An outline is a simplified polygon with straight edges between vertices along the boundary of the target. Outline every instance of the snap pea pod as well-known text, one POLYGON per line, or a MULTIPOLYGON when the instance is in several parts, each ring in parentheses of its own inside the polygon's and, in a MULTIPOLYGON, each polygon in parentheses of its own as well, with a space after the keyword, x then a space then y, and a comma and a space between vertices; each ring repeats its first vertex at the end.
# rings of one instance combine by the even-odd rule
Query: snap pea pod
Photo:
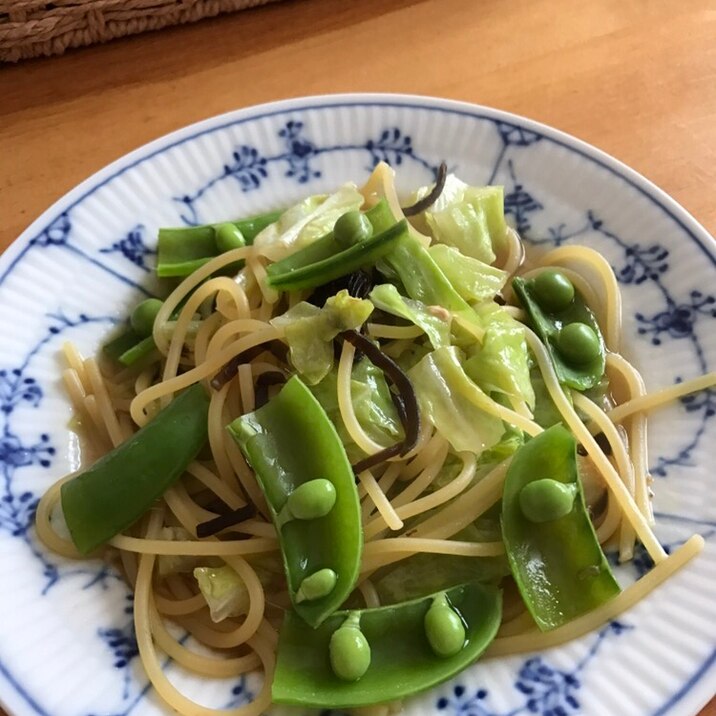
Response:
POLYGON ((126 366, 130 366, 145 357, 152 354, 156 348, 152 333, 155 319, 163 302, 155 298, 151 298, 143 301, 134 308, 131 315, 129 328, 112 340, 103 346, 103 352, 109 357, 126 366))
MULTIPOLYGON (((333 230, 319 239, 293 253, 281 260, 268 266, 267 271, 269 276, 288 274, 292 272, 328 259, 345 250, 347 246, 337 239, 333 230)), ((366 212, 364 216, 368 219, 373 229, 374 236, 379 234, 396 224, 386 200, 382 199, 377 204, 366 212)), ((342 215, 336 223, 341 222, 342 215)), ((350 215, 354 212, 346 212, 350 215)))
POLYGON ((280 632, 272 694, 273 702, 320 708, 350 708, 380 703, 406 697, 439 684, 464 668, 480 656, 495 636, 501 620, 502 601, 501 592, 495 587, 472 581, 436 594, 389 606, 350 612, 336 612, 314 630, 292 611, 286 613, 280 632))
POLYGON ((209 398, 204 388, 196 383, 177 397, 145 426, 86 470, 62 485, 61 492, 61 505, 72 540, 81 554, 88 554, 136 521, 180 476, 206 442, 209 398))
POLYGON ((362 535, 359 500, 353 472, 336 429, 315 397, 298 377, 294 376, 266 405, 233 421, 227 428, 254 470, 264 493, 279 535, 290 597, 296 611, 306 623, 316 626, 337 609, 353 589, 357 578, 362 550, 362 535))
POLYGON ((251 244, 260 231, 280 217, 282 211, 275 211, 244 219, 220 224, 213 224, 190 227, 174 228, 163 228, 159 230, 157 268, 157 274, 161 277, 182 277, 188 275, 219 254, 232 248, 237 248, 245 244, 251 244))
POLYGON ((367 265, 372 265, 392 249, 398 240, 408 236, 408 225, 406 220, 402 220, 376 236, 351 246, 322 260, 284 271, 280 261, 269 267, 267 280, 269 285, 279 290, 286 291, 317 287, 342 276, 349 274, 367 265))
POLYGON ((516 452, 506 476, 502 504, 502 534, 512 573, 526 605, 540 630, 550 630, 596 608, 616 595, 620 590, 600 546, 588 515, 577 470, 575 439, 562 425, 555 425, 529 441, 516 452))
POLYGON ((151 354, 157 348, 152 336, 144 337, 130 328, 103 346, 103 352, 109 357, 127 367, 134 364, 141 359, 151 354))
POLYGON ((512 282, 513 289, 527 313, 532 326, 543 342, 549 354, 560 382, 579 391, 583 391, 595 387, 604 375, 606 355, 603 337, 594 315, 567 277, 557 271, 548 269, 533 279, 514 278, 512 282))

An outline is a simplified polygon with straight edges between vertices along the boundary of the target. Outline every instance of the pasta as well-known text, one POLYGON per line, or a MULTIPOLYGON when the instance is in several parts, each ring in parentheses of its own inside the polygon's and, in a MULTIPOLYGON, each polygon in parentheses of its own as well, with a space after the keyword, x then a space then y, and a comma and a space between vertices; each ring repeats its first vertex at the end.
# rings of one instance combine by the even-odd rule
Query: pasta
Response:
MULTIPOLYGON (((137 640, 144 669, 160 697, 173 709, 188 716, 217 713, 181 694, 163 673, 158 649, 190 671, 208 677, 230 677, 261 669, 264 683, 252 704, 225 712, 242 716, 258 715, 270 706, 278 636, 283 614, 291 603, 281 558, 281 544, 261 482, 225 426, 276 396, 286 378, 298 372, 295 345, 296 326, 278 319, 305 305, 309 289, 283 292, 270 285, 271 267, 297 248, 262 242, 260 233, 253 244, 219 253, 185 276, 163 301, 152 323, 153 354, 126 368, 106 359, 83 358, 71 344, 64 347, 63 381, 81 426, 89 462, 122 444, 190 386, 200 382, 208 391, 207 446, 145 515, 108 541, 105 552, 133 588, 137 640), (243 606, 217 621, 193 573, 197 569, 229 568, 245 593, 243 606), (197 526, 219 520, 226 513, 243 513, 242 519, 206 536, 197 536, 197 526), (174 621, 212 653, 178 642, 165 622, 174 621), (216 381, 233 364, 231 379, 216 381)), ((561 420, 583 449, 580 464, 593 472, 601 499, 590 505, 599 543, 616 544, 622 561, 632 558, 636 539, 642 543, 657 566, 635 584, 601 606, 551 631, 540 632, 523 606, 505 622, 487 654, 496 656, 549 647, 576 638, 629 608, 696 555, 703 543, 695 536, 672 555, 666 554, 654 534, 647 463, 645 413, 687 393, 716 385, 714 373, 648 394, 638 373, 621 355, 621 296, 610 267, 602 257, 587 247, 562 247, 534 259, 511 229, 495 262, 506 280, 518 274, 530 281, 546 267, 558 267, 592 309, 605 338, 607 375, 615 389, 592 395, 564 388, 544 340, 525 325, 523 332, 524 349, 561 420)), ((478 571, 491 559, 505 560, 506 545, 490 518, 501 501, 514 450, 487 458, 489 450, 457 450, 455 439, 421 403, 422 425, 411 449, 356 471, 364 547, 351 604, 375 608, 384 603, 384 575, 418 555, 473 560, 478 571)), ((366 323, 365 330, 385 354, 400 361, 418 346, 425 357, 436 321, 445 319, 467 341, 486 348, 492 334, 461 308, 408 305, 402 318, 385 309, 366 323), (408 318, 408 311, 425 310, 419 319, 408 318)), ((363 460, 387 450, 384 438, 365 419, 366 404, 357 400, 355 371, 362 365, 356 346, 344 340, 334 365, 332 337, 327 341, 333 381, 328 402, 336 406, 333 418, 350 453, 363 460)), ((499 401, 487 390, 470 389, 460 396, 468 415, 480 414, 490 425, 507 426, 523 441, 544 433, 530 400, 516 394, 499 401)), ((71 474, 48 489, 37 510, 37 533, 48 548, 70 559, 82 556, 57 526, 61 491, 71 474)), ((381 164, 359 195, 365 209, 385 196, 393 215, 402 217, 390 170, 381 164)), ((509 301, 502 314, 517 327, 529 322, 528 312, 505 286, 503 294, 509 301)), ((429 247, 431 238, 410 227, 411 236, 421 247, 429 247)), ((479 316, 487 303, 500 310, 491 298, 469 302, 479 316)), ((369 375, 364 384, 376 392, 382 384, 369 375)))

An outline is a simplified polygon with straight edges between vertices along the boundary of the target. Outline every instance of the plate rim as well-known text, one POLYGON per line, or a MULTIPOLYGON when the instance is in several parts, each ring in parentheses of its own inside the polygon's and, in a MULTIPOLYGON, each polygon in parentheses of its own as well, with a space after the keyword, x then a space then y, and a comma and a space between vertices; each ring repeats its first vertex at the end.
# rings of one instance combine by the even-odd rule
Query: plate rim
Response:
MULTIPOLYGON (((32 245, 32 239, 51 223, 109 182, 141 163, 169 150, 207 134, 251 121, 258 121, 289 112, 300 112, 314 109, 327 110, 350 106, 398 108, 435 111, 497 122, 503 121, 536 133, 548 140, 597 164, 615 177, 624 181, 657 206, 685 232, 716 266, 716 238, 686 209, 663 189, 639 172, 605 151, 574 135, 526 116, 476 103, 428 95, 401 93, 337 93, 301 96, 242 107, 207 117, 164 134, 133 149, 95 171, 53 202, 12 241, 0 256, 0 286, 32 245)), ((665 716, 677 703, 697 711, 714 695, 704 676, 716 669, 716 647, 710 656, 652 716, 665 716)), ((0 660, 0 704, 11 712, 6 699, 5 683, 37 714, 49 716, 0 660)))
POLYGON ((22 244, 32 238, 40 227, 47 225, 105 184, 142 162, 152 158, 158 154, 214 131, 287 112, 320 108, 331 109, 353 105, 399 107, 456 113, 478 119, 483 118, 495 121, 503 120, 526 128, 569 150, 575 151, 585 158, 595 162, 615 176, 624 180, 657 205, 684 230, 689 234, 704 253, 716 262, 716 239, 695 217, 664 190, 645 176, 615 157, 584 140, 557 128, 519 114, 479 104, 427 95, 399 93, 339 93, 312 95, 266 102, 232 110, 202 119, 153 139, 128 152, 91 174, 55 201, 22 231, 0 255, 0 286, 26 246, 22 244))

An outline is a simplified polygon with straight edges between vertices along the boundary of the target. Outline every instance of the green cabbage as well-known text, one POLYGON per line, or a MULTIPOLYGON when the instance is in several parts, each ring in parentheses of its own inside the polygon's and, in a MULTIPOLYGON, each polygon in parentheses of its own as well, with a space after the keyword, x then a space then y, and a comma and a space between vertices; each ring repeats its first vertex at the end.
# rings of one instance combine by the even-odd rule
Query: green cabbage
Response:
POLYGON ((480 302, 493 299, 505 284, 507 277, 506 272, 476 259, 462 254, 458 249, 442 244, 435 244, 428 249, 430 255, 458 293, 467 301, 475 301, 480 302))
MULTIPOLYGON (((455 289, 427 250, 416 240, 409 236, 399 240, 393 249, 378 266, 379 270, 391 280, 396 280, 403 286, 406 296, 427 306, 438 306, 450 312, 455 316, 482 328, 481 322, 473 309, 455 289)), ((457 336, 461 336, 460 343, 473 343, 475 339, 472 335, 455 325, 453 333, 457 336)))
POLYGON ((478 454, 496 444, 502 437, 504 430, 502 421, 482 408, 494 402, 467 375, 461 366, 461 356, 455 347, 435 349, 407 373, 413 383, 423 414, 450 443, 456 452, 469 451, 478 454))
POLYGON ((374 287, 369 296, 374 306, 388 313, 405 319, 420 327, 425 332, 434 348, 450 345, 450 321, 431 311, 422 302, 409 299, 401 296, 396 287, 391 284, 382 284, 374 287))
POLYGON ((333 339, 342 331, 359 328, 367 319, 373 310, 373 305, 370 301, 351 297, 345 289, 328 298, 322 309, 306 302, 300 302, 283 314, 269 321, 273 326, 284 328, 286 340, 289 346, 291 363, 307 384, 314 385, 320 382, 330 371, 334 363, 333 339))
MULTIPOLYGON (((390 396, 390 392, 382 371, 365 358, 354 364, 351 376, 351 395, 353 408, 358 422, 371 439, 381 445, 386 447, 402 439, 403 431, 397 411, 390 396)), ((320 403, 336 427, 350 459, 354 460, 364 456, 363 452, 353 443, 341 419, 337 396, 337 371, 333 368, 321 382, 311 388, 314 395, 320 403)))
POLYGON ((504 217, 504 192, 501 186, 471 187, 451 174, 447 178, 444 189, 438 199, 425 213, 425 218, 437 242, 456 247, 465 255, 490 264, 495 260, 495 249, 500 247, 504 241, 507 229, 504 217))
POLYGON ((530 376, 531 362, 525 338, 524 326, 513 318, 506 310, 494 303, 480 305, 476 310, 486 328, 482 345, 474 348, 475 354, 465 362, 465 370, 472 380, 488 393, 495 391, 523 400, 532 408, 534 404, 535 398, 530 376))
POLYGON ((238 616, 247 612, 249 607, 249 594, 244 582, 234 569, 226 565, 219 567, 198 567, 194 569, 193 573, 200 590, 206 601, 209 608, 212 621, 219 622, 229 617, 238 616))

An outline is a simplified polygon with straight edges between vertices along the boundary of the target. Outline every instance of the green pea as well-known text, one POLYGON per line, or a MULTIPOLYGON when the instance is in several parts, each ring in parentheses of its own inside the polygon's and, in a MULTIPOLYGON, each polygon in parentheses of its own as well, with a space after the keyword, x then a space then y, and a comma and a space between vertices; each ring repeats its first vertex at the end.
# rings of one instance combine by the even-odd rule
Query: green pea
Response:
POLYGON ((143 301, 136 306, 132 312, 130 319, 131 326, 136 333, 144 337, 149 337, 152 333, 155 320, 157 315, 163 304, 161 300, 155 298, 151 298, 143 301))
POLYGON ((339 217, 334 226, 334 238, 340 246, 347 248, 370 238, 373 233, 373 227, 369 220, 364 214, 357 210, 353 210, 345 213, 339 217))
POLYGON ((312 601, 326 596, 332 592, 337 582, 337 574, 333 569, 327 568, 323 568, 304 578, 301 583, 295 595, 295 602, 300 603, 304 601, 312 601))
POLYGON ((289 495, 286 505, 287 511, 292 518, 302 520, 310 520, 319 518, 328 514, 334 506, 336 499, 336 491, 334 486, 328 479, 320 478, 303 483, 289 495))
POLYGON ((521 489, 519 496, 519 502, 521 510, 525 517, 532 522, 539 523, 547 522, 561 518, 571 512, 577 492, 577 486, 573 483, 564 483, 548 478, 531 481, 521 489))
POLYGON ((351 612, 341 626, 332 634, 329 645, 329 653, 331 668, 336 676, 345 681, 357 681, 364 675, 370 666, 371 658, 371 650, 368 641, 360 630, 360 614, 356 612, 351 612))
POLYGON ((222 223, 214 227, 215 233, 214 235, 217 248, 221 253, 235 249, 244 247, 246 244, 245 238, 239 229, 233 223, 222 223))
POLYGON ((445 658, 453 656, 462 650, 465 644, 466 633, 464 624, 461 618, 451 606, 444 593, 437 596, 433 601, 424 618, 424 627, 427 638, 433 651, 437 656, 445 658))
POLYGON ((571 281, 562 273, 554 269, 546 269, 535 278, 533 286, 533 292, 540 306, 550 312, 557 312, 566 309, 573 301, 575 294, 575 290, 571 281))
POLYGON ((589 363, 599 356, 601 350, 601 346, 599 338, 593 329, 585 323, 575 322, 562 327, 557 337, 557 346, 561 354, 572 364, 579 365, 589 363))

